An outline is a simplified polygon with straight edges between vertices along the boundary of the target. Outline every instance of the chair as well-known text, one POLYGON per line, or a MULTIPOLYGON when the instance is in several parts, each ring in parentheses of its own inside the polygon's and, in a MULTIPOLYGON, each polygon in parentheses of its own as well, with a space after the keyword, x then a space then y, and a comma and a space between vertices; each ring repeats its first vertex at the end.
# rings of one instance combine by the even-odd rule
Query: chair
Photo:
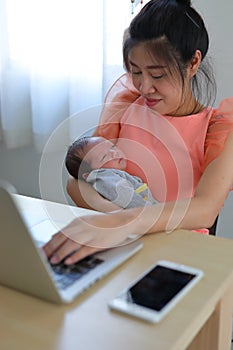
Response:
POLYGON ((209 229, 209 234, 212 235, 216 235, 217 229, 218 220, 219 216, 216 217, 218 218, 216 218, 214 223, 209 229))
POLYGON ((232 213, 233 207, 233 191, 231 191, 228 195, 227 199, 225 201, 224 206, 223 204, 220 214, 219 212, 219 217, 217 227, 217 231, 216 235, 219 237, 230 238, 228 239, 233 239, 233 217, 232 213))

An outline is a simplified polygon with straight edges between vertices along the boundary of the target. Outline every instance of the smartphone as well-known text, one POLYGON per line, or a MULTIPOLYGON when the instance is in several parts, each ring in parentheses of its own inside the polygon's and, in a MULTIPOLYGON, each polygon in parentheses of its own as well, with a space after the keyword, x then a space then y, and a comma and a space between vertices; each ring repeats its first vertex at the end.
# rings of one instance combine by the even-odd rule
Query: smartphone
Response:
POLYGON ((153 323, 159 322, 203 276, 203 271, 192 267, 175 263, 170 261, 160 260, 158 262, 112 300, 107 304, 110 308, 136 317, 153 323))

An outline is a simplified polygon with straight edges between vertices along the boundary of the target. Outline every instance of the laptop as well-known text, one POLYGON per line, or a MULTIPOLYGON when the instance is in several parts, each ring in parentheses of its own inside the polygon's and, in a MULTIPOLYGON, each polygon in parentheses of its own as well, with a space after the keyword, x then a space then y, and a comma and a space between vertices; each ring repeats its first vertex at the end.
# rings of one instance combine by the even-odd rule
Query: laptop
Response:
POLYGON ((98 280, 109 273, 132 256, 142 248, 142 243, 133 237, 128 239, 130 243, 92 255, 69 267, 62 262, 56 265, 51 265, 40 247, 46 242, 38 242, 39 232, 41 229, 41 237, 49 236, 57 231, 57 226, 49 220, 44 220, 33 227, 34 233, 30 229, 27 224, 25 219, 16 203, 15 195, 10 193, 5 187, 0 185, 0 205, 1 223, 0 246, 0 284, 51 302, 59 304, 70 303, 98 280))

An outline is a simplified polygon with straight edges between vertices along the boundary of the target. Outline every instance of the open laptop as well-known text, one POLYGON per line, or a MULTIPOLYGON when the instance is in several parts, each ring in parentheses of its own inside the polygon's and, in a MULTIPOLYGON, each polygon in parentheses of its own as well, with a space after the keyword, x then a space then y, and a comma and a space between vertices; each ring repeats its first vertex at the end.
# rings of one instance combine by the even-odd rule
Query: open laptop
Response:
MULTIPOLYGON (((6 188, 0 185, 0 214, 1 218, 0 222, 1 226, 0 241, 0 284, 7 286, 32 295, 59 304, 72 302, 76 297, 93 284, 129 258, 142 248, 142 244, 138 239, 128 244, 115 248, 110 249, 87 258, 69 267, 61 263, 52 267, 27 226, 13 196, 6 188)), ((46 229, 51 230, 52 222, 44 222, 37 227, 37 240, 38 238, 38 229, 42 228, 41 237, 46 236, 46 229)), ((58 230, 55 228, 54 233, 58 230)))

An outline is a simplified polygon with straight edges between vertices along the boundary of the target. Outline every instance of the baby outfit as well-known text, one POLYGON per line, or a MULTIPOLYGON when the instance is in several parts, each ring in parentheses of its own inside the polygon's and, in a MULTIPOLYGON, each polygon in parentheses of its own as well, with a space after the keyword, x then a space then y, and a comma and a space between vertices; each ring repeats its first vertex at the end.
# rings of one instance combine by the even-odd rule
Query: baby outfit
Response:
POLYGON ((133 176, 122 170, 105 168, 96 169, 91 171, 86 179, 86 182, 90 183, 96 191, 102 195, 102 196, 120 207, 125 208, 131 208, 154 204, 158 202, 153 198, 153 197, 146 183, 143 183, 141 179, 137 176, 133 176))

